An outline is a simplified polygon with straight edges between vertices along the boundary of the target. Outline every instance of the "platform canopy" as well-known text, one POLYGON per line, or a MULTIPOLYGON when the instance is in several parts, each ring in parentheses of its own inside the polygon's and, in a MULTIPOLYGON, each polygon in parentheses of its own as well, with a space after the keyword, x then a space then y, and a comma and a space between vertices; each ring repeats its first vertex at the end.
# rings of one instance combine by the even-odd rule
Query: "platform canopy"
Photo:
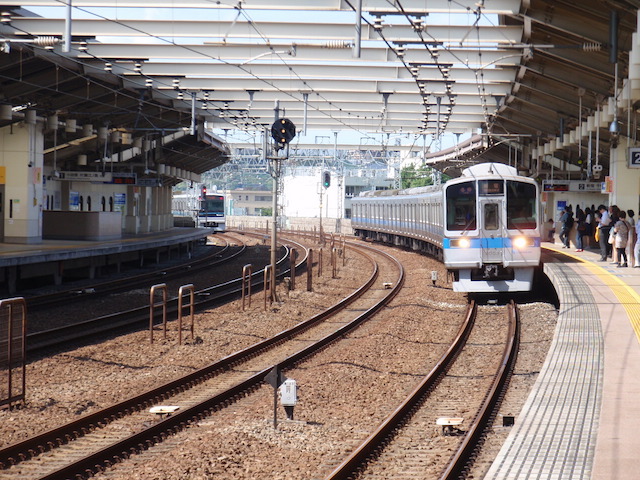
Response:
MULTIPOLYGON (((423 136, 439 139, 444 133, 484 135, 477 154, 466 157, 465 162, 497 145, 513 144, 520 154, 561 137, 601 108, 629 70, 629 57, 639 1, 499 0, 198 0, 152 2, 144 0, 35 0, 0 7, 2 17, 0 27, 0 76, 3 86, 3 100, 18 112, 31 107, 40 113, 122 130, 136 137, 163 134, 207 122, 209 128, 249 132, 262 131, 273 123, 276 108, 302 131, 346 131, 362 136, 373 134, 403 135, 420 150, 423 136)), ((580 171, 579 161, 587 155, 586 139, 558 150, 556 171, 580 171)), ((608 128, 598 138, 605 166, 609 140, 608 128)), ((501 148, 493 155, 506 162, 511 148, 501 148)), ((217 152, 215 163, 223 160, 225 152, 217 152)))

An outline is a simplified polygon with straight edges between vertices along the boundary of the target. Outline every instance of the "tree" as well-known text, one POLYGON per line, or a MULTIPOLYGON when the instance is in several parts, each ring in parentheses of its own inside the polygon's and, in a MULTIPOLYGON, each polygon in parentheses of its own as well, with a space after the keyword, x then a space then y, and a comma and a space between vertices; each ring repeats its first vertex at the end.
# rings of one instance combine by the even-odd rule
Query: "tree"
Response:
POLYGON ((414 164, 410 164, 409 166, 405 167, 401 170, 401 189, 432 185, 433 183, 432 174, 431 176, 432 169, 423 165, 417 168, 414 164))
MULTIPOLYGON (((415 164, 410 164, 409 166, 402 168, 400 175, 401 175, 401 188, 405 189, 409 188, 433 185, 433 177, 434 171, 432 168, 425 165, 421 165, 416 168, 415 164)), ((445 182, 452 177, 442 174, 442 182, 445 182)))

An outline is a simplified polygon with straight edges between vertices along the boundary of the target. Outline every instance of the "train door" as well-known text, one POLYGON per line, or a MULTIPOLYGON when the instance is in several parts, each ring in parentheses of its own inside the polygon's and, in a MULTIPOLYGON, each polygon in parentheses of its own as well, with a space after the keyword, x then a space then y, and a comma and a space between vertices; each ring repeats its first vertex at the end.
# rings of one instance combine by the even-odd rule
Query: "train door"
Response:
POLYGON ((503 240, 507 235, 502 217, 504 210, 503 200, 496 198, 488 198, 480 200, 480 215, 482 219, 480 232, 482 240, 481 248, 482 252, 482 259, 483 264, 490 263, 501 263, 503 259, 503 240))

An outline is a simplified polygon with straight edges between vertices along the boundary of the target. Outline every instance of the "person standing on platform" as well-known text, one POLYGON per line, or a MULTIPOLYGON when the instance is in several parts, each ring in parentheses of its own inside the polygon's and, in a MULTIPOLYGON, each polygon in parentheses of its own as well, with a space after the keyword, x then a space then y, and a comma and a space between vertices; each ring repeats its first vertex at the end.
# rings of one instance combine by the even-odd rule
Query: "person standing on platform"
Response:
MULTIPOLYGON (((609 207, 610 223, 613 230, 619 219, 620 210, 617 205, 613 205, 609 207)), ((611 264, 617 265, 619 260, 618 255, 618 250, 615 246, 615 239, 613 238, 608 242, 609 246, 609 252, 612 256, 612 260, 611 264)), ((613 232, 613 236, 615 236, 615 229, 612 233, 610 230, 610 236, 613 232)))
POLYGON ((614 228, 615 236, 614 245, 618 254, 618 267, 628 267, 628 260, 626 252, 626 248, 628 241, 629 225, 626 221, 626 214, 623 210, 618 213, 618 220, 615 224, 614 228))
POLYGON ((611 228, 611 221, 609 213, 607 209, 604 205, 599 205, 598 210, 600 213, 600 219, 598 224, 599 232, 599 236, 600 252, 601 258, 598 260, 602 262, 606 261, 609 254, 609 246, 608 241, 611 228))
POLYGON ((638 232, 640 232, 640 214, 639 217, 635 225, 636 239, 634 247, 634 268, 640 268, 640 235, 638 235, 638 232))
POLYGON ((630 208, 627 212, 627 216, 626 220, 629 227, 628 241, 626 249, 628 260, 629 265, 635 265, 635 257, 634 250, 636 239, 635 218, 634 220, 635 212, 630 208))
POLYGON ((592 211, 590 207, 586 207, 584 212, 585 214, 585 232, 583 236, 583 242, 585 242, 582 248, 590 248, 592 244, 592 236, 594 232, 592 227, 594 223, 594 217, 592 211))
POLYGON ((566 206, 559 221, 562 223, 561 232, 559 236, 560 240, 563 244, 563 248, 570 248, 570 242, 569 237, 574 221, 573 214, 570 206, 566 206))
POLYGON ((585 218, 586 220, 585 212, 578 206, 576 206, 576 216, 575 220, 577 224, 576 233, 576 252, 583 252, 583 239, 586 235, 586 227, 585 218))
POLYGON ((553 219, 549 219, 547 223, 547 240, 551 243, 555 243, 554 237, 556 232, 555 227, 555 225, 553 219))

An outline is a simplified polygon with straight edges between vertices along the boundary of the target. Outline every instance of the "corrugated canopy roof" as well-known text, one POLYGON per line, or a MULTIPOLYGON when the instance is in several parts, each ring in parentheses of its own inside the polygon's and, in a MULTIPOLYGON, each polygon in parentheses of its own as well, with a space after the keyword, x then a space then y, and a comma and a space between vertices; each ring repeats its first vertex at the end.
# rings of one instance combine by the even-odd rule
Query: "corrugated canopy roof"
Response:
MULTIPOLYGON (((275 103, 300 129, 439 136, 443 133, 484 132, 487 138, 483 148, 505 161, 511 147, 492 149, 491 145, 510 143, 521 152, 568 133, 614 95, 614 64, 610 60, 610 11, 618 12, 618 79, 626 78, 638 1, 540 1, 362 0, 361 22, 356 22, 357 0, 278 0, 151 2, 140 0, 73 0, 70 51, 65 53, 63 43, 47 48, 52 38, 64 40, 66 1, 33 0, 26 4, 0 7, 4 12, 0 29, 7 53, 0 54, 0 78, 4 103, 37 109, 39 115, 77 119, 79 125, 107 126, 147 138, 190 127, 193 118, 214 128, 260 131, 273 123, 275 103)), ((570 144, 556 152, 558 170, 580 171, 577 160, 585 155, 586 145, 570 144)), ((226 160, 224 148, 192 170, 204 171, 226 160)), ((82 143, 82 149, 99 157, 100 142, 82 143)), ((603 129, 601 136, 603 163, 607 162, 608 129, 603 129)), ((64 161, 65 152, 58 148, 58 158, 64 161)))

